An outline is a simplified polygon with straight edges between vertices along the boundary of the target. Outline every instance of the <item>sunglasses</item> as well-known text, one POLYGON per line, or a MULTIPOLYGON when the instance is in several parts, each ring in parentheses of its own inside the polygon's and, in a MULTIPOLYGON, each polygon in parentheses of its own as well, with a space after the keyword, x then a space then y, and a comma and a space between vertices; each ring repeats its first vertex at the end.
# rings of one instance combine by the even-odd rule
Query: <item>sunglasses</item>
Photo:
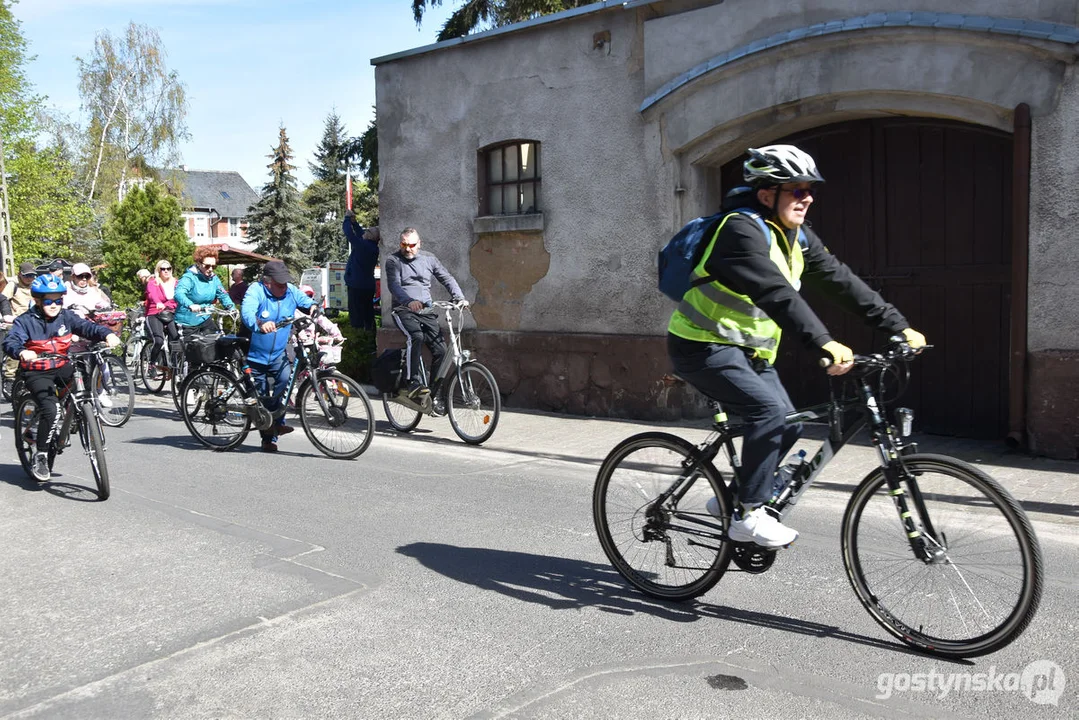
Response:
POLYGON ((409 249, 414 248, 418 246, 418 243, 411 243, 401 242, 400 245, 403 248, 409 249))
POLYGON ((52 298, 42 297, 41 300, 43 306, 56 305, 61 305, 64 301, 64 297, 56 298, 52 298))
POLYGON ((77 279, 90 279, 92 276, 89 274, 81 274, 74 277, 77 279))
POLYGON ((216 263, 202 263, 201 266, 206 269, 211 270, 215 268, 216 267, 216 263))
POLYGON ((171 266, 163 266, 159 268, 159 271, 171 271, 171 266))
POLYGON ((798 188, 792 189, 778 188, 782 192, 786 192, 792 195, 794 199, 799 201, 814 196, 814 190, 811 188, 798 188))

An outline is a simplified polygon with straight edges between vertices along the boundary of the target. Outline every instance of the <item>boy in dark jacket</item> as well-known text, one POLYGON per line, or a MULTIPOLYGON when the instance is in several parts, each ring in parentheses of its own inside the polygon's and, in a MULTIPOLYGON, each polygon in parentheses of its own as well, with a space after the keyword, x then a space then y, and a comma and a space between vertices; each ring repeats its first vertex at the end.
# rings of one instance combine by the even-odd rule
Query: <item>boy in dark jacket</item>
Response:
POLYGON ((63 281, 49 273, 36 278, 31 287, 34 306, 16 319, 3 344, 5 354, 18 360, 27 390, 32 394, 40 411, 35 443, 36 449, 32 466, 32 475, 40 482, 47 482, 51 477, 47 453, 47 449, 54 433, 58 407, 58 399, 54 389, 58 385, 64 386, 71 381, 74 371, 67 357, 73 334, 95 341, 106 341, 111 348, 121 344, 120 338, 105 327, 82 318, 72 311, 63 308, 66 287, 63 281))

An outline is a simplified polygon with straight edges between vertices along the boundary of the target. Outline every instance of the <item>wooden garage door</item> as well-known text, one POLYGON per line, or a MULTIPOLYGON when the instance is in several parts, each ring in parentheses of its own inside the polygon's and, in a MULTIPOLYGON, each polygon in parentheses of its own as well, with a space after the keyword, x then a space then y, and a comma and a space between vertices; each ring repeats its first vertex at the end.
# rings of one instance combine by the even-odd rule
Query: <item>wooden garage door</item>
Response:
MULTIPOLYGON (((926 120, 863 120, 828 126, 777 141, 797 144, 815 157, 826 180, 811 209, 809 219, 828 248, 899 309, 935 346, 913 364, 913 380, 901 404, 915 408, 918 429, 928 432, 979 438, 1004 438, 1007 429, 1012 149, 1010 135, 966 125, 926 120)), ((797 405, 819 402, 828 386, 813 365, 815 355, 789 339, 782 345, 778 368, 797 405)), ((836 339, 862 353, 881 346, 885 339, 862 322, 807 291, 805 295, 836 339)), ((741 159, 723 167, 724 188, 741 182, 741 159)))

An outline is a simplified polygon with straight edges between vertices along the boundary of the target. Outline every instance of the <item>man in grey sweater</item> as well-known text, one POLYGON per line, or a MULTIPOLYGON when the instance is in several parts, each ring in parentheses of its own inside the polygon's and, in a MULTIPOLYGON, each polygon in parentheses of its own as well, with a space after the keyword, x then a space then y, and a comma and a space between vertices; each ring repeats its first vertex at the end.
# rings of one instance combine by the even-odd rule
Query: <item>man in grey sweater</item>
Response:
POLYGON ((415 228, 407 227, 400 234, 400 249, 387 258, 384 268, 388 287, 392 296, 392 312, 395 323, 406 336, 406 353, 409 382, 407 388, 409 396, 414 398, 427 391, 419 379, 419 367, 422 344, 426 344, 432 352, 431 374, 437 371, 443 359, 446 349, 437 315, 422 312, 432 306, 431 285, 434 277, 447 289, 454 301, 466 301, 458 283, 434 255, 420 252, 421 239, 415 228))

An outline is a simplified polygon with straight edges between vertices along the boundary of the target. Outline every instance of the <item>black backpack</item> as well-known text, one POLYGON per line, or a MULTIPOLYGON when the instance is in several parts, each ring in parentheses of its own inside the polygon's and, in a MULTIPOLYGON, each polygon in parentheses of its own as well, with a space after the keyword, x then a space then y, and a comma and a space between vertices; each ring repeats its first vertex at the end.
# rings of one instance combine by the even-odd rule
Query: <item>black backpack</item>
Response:
POLYGON ((372 365, 371 370, 372 382, 381 393, 395 393, 400 389, 404 375, 405 354, 402 349, 388 349, 379 355, 372 365))

